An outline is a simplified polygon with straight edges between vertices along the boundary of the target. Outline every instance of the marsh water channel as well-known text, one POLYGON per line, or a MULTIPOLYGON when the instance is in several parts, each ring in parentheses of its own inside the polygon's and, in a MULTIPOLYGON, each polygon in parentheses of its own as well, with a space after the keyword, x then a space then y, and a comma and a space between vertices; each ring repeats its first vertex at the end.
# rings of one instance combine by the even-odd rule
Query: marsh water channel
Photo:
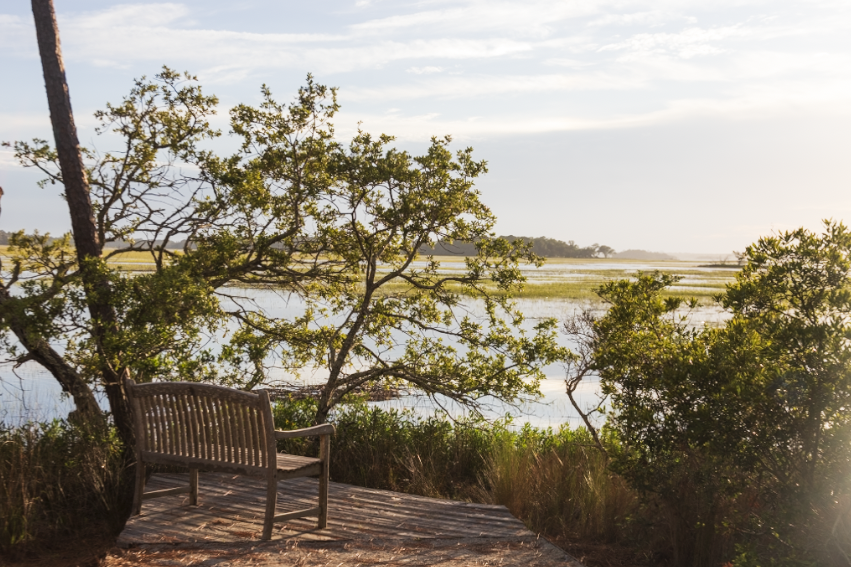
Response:
MULTIPOLYGON (((659 270, 684 276, 672 292, 678 295, 694 295, 700 299, 702 305, 690 313, 690 323, 714 325, 723 321, 727 316, 711 299, 711 295, 722 290, 735 274, 734 268, 702 267, 696 262, 642 262, 618 260, 554 260, 539 268, 529 268, 524 271, 528 279, 527 289, 516 302, 526 318, 523 326, 529 331, 540 319, 550 317, 562 321, 587 308, 602 313, 606 308, 592 290, 605 281, 634 276, 640 271, 659 270)), ((15 424, 31 420, 46 420, 65 416, 72 407, 69 399, 63 395, 54 378, 37 363, 28 362, 16 368, 10 363, 0 363, 0 421, 15 424)), ((513 425, 519 427, 526 423, 539 427, 578 426, 581 422, 565 392, 563 364, 552 364, 543 369, 546 378, 540 382, 541 397, 507 404, 491 399, 483 399, 482 413, 489 419, 500 419, 510 415, 513 425)), ((290 318, 302 313, 304 303, 296 298, 268 289, 230 287, 224 290, 226 302, 248 302, 272 316, 290 318)), ((390 400, 369 402, 370 405, 388 409, 405 410, 422 417, 433 415, 437 411, 446 411, 455 417, 464 415, 465 409, 440 396, 434 399, 410 391, 390 400)), ((273 366, 267 376, 270 384, 308 385, 322 382, 325 374, 322 368, 304 369, 296 376, 273 366)), ((593 379, 580 386, 575 397, 583 407, 597 406, 599 398, 599 386, 593 379)), ((482 304, 471 300, 462 307, 474 317, 482 314, 482 304)), ((453 258, 442 263, 444 271, 462 270, 463 264, 453 258)), ((559 341, 563 346, 574 347, 565 335, 559 332, 559 341)), ((213 345, 224 340, 224 332, 209 337, 213 345)))

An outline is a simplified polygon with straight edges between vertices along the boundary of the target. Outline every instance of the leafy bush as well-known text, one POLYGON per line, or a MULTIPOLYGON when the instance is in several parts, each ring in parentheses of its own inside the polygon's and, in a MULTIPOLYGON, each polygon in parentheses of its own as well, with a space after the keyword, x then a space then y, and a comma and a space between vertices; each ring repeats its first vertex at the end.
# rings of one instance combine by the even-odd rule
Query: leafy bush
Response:
MULTIPOLYGON (((332 442, 331 476, 334 481, 364 486, 438 497, 470 499, 477 490, 495 439, 509 434, 502 423, 490 424, 484 420, 472 418, 453 422, 438 416, 419 419, 411 412, 371 408, 363 403, 351 403, 340 407, 330 421, 338 427, 332 442)), ((277 402, 274 409, 276 427, 282 429, 311 426, 315 413, 315 400, 303 399, 296 401, 277 402)), ((315 454, 318 445, 314 439, 297 439, 280 442, 279 449, 296 454, 315 454)))
POLYGON ((827 222, 821 235, 802 229, 758 240, 744 252, 745 266, 718 301, 733 315, 721 328, 694 328, 683 314, 683 300, 661 297, 661 292, 679 279, 659 272, 604 284, 597 293, 611 305, 607 313, 595 321, 585 349, 594 353, 590 368, 600 375, 603 391, 611 397, 607 426, 620 442, 611 453, 613 469, 641 493, 659 498, 668 518, 673 565, 710 567, 729 560, 752 565, 754 558, 769 565, 848 564, 851 539, 848 523, 851 471, 851 233, 844 225, 827 222))

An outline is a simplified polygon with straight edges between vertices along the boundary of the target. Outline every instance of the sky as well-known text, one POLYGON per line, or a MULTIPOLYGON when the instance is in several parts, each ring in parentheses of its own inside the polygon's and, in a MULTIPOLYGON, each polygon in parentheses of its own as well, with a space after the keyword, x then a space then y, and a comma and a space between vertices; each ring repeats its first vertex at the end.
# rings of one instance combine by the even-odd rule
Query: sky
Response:
MULTIPOLYGON (((847 1, 717 0, 522 1, 474 0, 371 1, 209 0, 174 3, 121 3, 91 0, 55 0, 71 97, 82 145, 105 150, 115 143, 95 135, 93 112, 128 93, 134 78, 155 74, 163 65, 197 74, 205 90, 221 98, 216 125, 226 132, 228 109, 238 103, 258 103, 261 85, 267 84, 280 102, 291 99, 309 72, 320 83, 338 87, 342 109, 335 122, 342 141, 358 129, 395 135, 397 146, 415 153, 425 149, 431 136, 452 135, 456 149, 472 146, 477 157, 489 163, 489 173, 476 184, 499 220, 495 232, 610 245, 617 250, 638 249, 723 255, 741 249, 760 236, 801 226, 818 230, 822 219, 851 220, 851 3, 847 1)), ((0 141, 52 137, 29 1, 3 0, 0 11, 0 141)), ((38 176, 17 166, 7 148, 0 150, 0 185, 4 190, 0 228, 63 232, 71 225, 57 187, 37 188, 38 176)), ((217 148, 228 152, 237 140, 225 137, 217 148)))

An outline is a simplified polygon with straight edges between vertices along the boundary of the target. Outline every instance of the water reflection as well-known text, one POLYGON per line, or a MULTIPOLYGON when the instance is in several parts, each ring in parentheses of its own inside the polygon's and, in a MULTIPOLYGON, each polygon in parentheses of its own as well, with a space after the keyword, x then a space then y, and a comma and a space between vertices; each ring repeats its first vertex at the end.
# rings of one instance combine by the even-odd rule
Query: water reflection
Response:
MULTIPOLYGON (((20 423, 27 420, 42 420, 65 416, 74 406, 69 397, 63 394, 56 380, 37 363, 28 362, 15 369, 10 363, 0 364, 0 420, 10 423, 20 423)), ((484 414, 490 420, 512 415, 516 426, 526 423, 540 427, 557 427, 566 422, 575 427, 582 422, 566 396, 562 364, 553 364, 543 368, 546 379, 541 382, 542 397, 538 400, 527 400, 514 406, 492 399, 482 399, 484 414)), ((584 300, 542 298, 517 300, 518 306, 527 318, 523 326, 529 331, 540 318, 551 317, 563 320, 586 309, 603 313, 605 305, 584 300)), ((252 302, 274 317, 295 317, 303 311, 302 301, 272 290, 228 288, 232 302, 252 302)), ((466 411, 456 403, 443 397, 432 400, 423 396, 411 395, 392 400, 370 403, 375 406, 387 409, 409 409, 419 416, 430 416, 441 406, 454 417, 460 417, 466 411)), ((324 369, 306 369, 298 378, 279 369, 273 369, 269 377, 274 381, 312 383, 322 383, 325 373, 324 369)), ((719 324, 729 316, 715 306, 702 306, 692 313, 692 325, 719 324)), ((598 405, 598 383, 588 381, 574 396, 583 409, 598 405)), ((483 303, 471 301, 465 307, 472 315, 482 315, 483 303)), ((559 341, 563 346, 572 347, 566 336, 559 334, 559 341)), ((223 334, 211 337, 212 342, 221 341, 223 334)), ((102 406, 106 407, 105 400, 100 395, 102 406)))

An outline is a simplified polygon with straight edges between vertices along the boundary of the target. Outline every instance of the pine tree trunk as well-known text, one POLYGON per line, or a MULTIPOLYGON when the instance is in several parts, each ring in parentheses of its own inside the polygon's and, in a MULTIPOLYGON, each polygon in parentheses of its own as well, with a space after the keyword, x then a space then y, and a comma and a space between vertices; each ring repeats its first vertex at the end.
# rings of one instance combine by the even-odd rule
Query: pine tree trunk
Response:
POLYGON ((102 377, 113 418, 119 434, 128 449, 133 446, 132 420, 117 355, 105 347, 107 334, 117 330, 115 313, 110 302, 112 291, 108 280, 99 272, 97 264, 102 252, 89 192, 89 187, 75 126, 62 57, 57 23, 52 0, 31 0, 56 148, 65 187, 65 193, 71 218, 73 235, 81 275, 86 290, 87 302, 92 322, 95 341, 98 346, 102 377))
POLYGON ((99 257, 101 253, 89 191, 88 182, 82 158, 71 106, 59 39, 59 34, 52 0, 32 0, 32 5, 53 131, 70 213, 74 241, 79 258, 99 257))

